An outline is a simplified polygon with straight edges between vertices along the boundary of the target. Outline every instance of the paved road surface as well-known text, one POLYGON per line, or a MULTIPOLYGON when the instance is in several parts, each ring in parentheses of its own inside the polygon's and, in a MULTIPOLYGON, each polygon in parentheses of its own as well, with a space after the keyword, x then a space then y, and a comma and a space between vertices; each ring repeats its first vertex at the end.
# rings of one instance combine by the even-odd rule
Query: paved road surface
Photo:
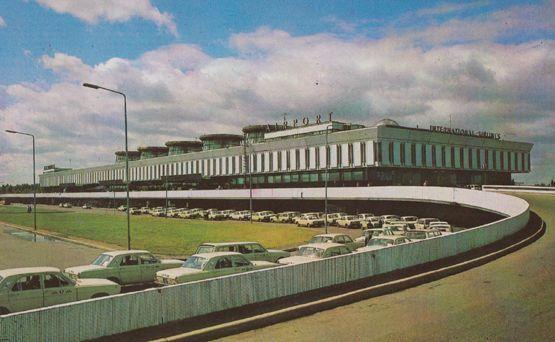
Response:
POLYGON ((225 341, 283 341, 335 341, 390 340, 394 341, 463 340, 469 341, 481 340, 545 341, 554 339, 555 313, 555 196, 545 195, 523 195, 518 195, 529 201, 533 208, 547 223, 547 230, 544 236, 529 246, 487 264, 456 275, 389 295, 385 295, 298 319, 228 337, 225 341))
POLYGON ((65 268, 71 266, 88 264, 103 251, 97 249, 56 240, 52 241, 47 241, 38 235, 37 242, 33 242, 33 235, 22 231, 12 229, 0 224, 0 269, 19 267, 46 266, 52 266, 60 268, 65 268))

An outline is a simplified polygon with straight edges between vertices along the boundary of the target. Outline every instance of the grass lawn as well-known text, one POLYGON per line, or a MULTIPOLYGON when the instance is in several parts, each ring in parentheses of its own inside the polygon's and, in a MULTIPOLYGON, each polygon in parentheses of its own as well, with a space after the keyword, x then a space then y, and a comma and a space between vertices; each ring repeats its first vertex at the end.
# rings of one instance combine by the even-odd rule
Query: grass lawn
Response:
MULTIPOLYGON (((267 223, 255 223, 232 221, 214 221, 157 218, 145 215, 131 217, 131 243, 133 249, 145 249, 158 254, 183 256, 192 254, 201 242, 256 241, 268 248, 283 248, 296 246, 305 242, 321 230, 316 229, 298 228, 292 225, 267 223)), ((86 211, 80 210, 49 208, 41 206, 37 211, 37 228, 68 237, 75 237, 98 241, 127 248, 127 227, 125 214, 99 210, 86 211)), ((26 207, 13 205, 9 206, 0 206, 0 221, 31 227, 33 223, 33 215, 26 213, 26 207)))

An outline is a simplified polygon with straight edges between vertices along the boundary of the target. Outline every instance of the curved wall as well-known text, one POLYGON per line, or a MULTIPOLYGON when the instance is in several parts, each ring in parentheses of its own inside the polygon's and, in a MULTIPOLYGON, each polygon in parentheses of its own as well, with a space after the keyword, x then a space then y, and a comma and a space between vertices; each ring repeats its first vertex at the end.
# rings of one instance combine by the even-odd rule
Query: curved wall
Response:
MULTIPOLYGON (((371 252, 361 252, 295 265, 291 265, 183 284, 44 308, 0 317, 0 336, 9 340, 78 340, 91 339, 170 322, 292 295, 353 281, 445 258, 487 245, 513 234, 525 226, 529 218, 529 205, 525 200, 506 195, 463 189, 401 187, 355 189, 351 195, 358 195, 362 199, 375 195, 379 199, 411 201, 426 201, 434 203, 456 203, 463 206, 478 208, 501 214, 506 218, 445 236, 394 246, 371 252)), ((292 196, 276 188, 272 193, 259 193, 258 196, 292 196)), ((343 193, 337 190, 329 194, 335 197, 344 197, 343 193)), ((321 196, 320 192, 310 193, 314 196, 321 196)))

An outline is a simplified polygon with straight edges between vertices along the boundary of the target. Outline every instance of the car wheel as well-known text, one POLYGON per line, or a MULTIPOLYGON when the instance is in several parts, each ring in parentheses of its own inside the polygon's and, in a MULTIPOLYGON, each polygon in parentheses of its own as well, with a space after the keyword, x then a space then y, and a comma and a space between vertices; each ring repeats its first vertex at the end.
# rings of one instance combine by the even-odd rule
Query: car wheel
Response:
POLYGON ((119 278, 114 277, 110 277, 106 279, 114 282, 120 285, 121 285, 121 282, 119 278))
POLYGON ((99 298, 108 296, 108 294, 106 293, 98 293, 94 294, 91 298, 99 298))
POLYGON ((5 315, 10 313, 10 312, 7 308, 3 307, 0 307, 0 315, 5 315))

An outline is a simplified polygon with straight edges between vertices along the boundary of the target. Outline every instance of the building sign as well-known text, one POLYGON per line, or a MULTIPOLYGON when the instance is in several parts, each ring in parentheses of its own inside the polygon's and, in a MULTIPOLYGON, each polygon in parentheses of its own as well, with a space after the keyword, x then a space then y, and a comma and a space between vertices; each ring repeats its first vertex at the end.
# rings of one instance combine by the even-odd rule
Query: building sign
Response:
POLYGON ((476 137, 492 139, 497 139, 497 140, 501 139, 501 134, 483 131, 475 131, 466 129, 452 128, 441 126, 436 126, 430 125, 430 131, 434 132, 438 132, 459 135, 476 137))
POLYGON ((55 168, 55 164, 50 164, 52 165, 47 165, 43 167, 43 171, 51 170, 55 170, 56 166, 55 168))
MULTIPOLYGON (((293 119, 290 124, 286 119, 286 115, 288 114, 284 114, 284 118, 283 123, 275 123, 275 126, 276 130, 293 128, 311 125, 311 121, 309 117, 303 117, 301 121, 302 121, 302 125, 299 119, 293 119)), ((317 116, 316 114, 315 120, 313 124, 317 125, 322 123, 322 115, 318 114, 317 116)), ((332 116, 333 112, 328 113, 329 121, 331 122, 332 120, 332 116)), ((270 131, 270 124, 268 124, 267 129, 268 127, 268 131, 270 131)))

